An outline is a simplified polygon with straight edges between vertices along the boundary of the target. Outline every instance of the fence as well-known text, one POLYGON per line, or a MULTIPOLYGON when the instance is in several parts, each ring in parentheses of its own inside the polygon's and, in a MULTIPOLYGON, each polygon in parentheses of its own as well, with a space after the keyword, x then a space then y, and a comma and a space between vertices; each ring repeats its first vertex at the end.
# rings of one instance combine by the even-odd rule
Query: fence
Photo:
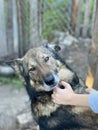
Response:
POLYGON ((0 46, 0 57, 5 56, 9 57, 11 56, 15 58, 16 57, 22 56, 28 49, 32 47, 41 45, 44 39, 48 40, 52 40, 53 36, 53 31, 60 31, 64 32, 68 31, 73 35, 77 36, 77 37, 81 36, 86 37, 91 36, 92 29, 94 25, 95 14, 96 10, 96 0, 45 0, 0 0, 0 20, 1 18, 0 22, 0 37, 1 41, 0 46))
MULTIPOLYGON (((92 29, 94 26, 95 15, 96 9, 96 0, 80 0, 82 1, 76 0, 55 0, 53 3, 53 0, 51 0, 52 2, 52 3, 46 0, 44 1, 44 6, 46 6, 45 9, 46 9, 44 13, 44 20, 43 27, 44 25, 43 32, 44 30, 43 34, 44 33, 48 32, 46 30, 48 27, 49 32, 48 36, 54 30, 64 31, 68 31, 72 33, 72 35, 74 35, 78 37, 81 36, 85 38, 87 37, 91 37, 92 29), (47 17, 47 14, 51 14, 49 15, 47 17), (50 22, 51 20, 51 24, 50 22)), ((48 37, 46 33, 46 38, 48 37)))

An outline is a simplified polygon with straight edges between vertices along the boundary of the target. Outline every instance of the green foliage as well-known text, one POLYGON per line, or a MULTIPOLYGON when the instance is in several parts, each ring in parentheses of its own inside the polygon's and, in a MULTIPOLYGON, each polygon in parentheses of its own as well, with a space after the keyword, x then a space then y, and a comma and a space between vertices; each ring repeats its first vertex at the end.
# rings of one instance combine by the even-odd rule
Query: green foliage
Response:
POLYGON ((67 0, 66 0, 66 4, 65 1, 60 3, 58 6, 52 7, 51 6, 54 1, 52 0, 49 1, 48 0, 46 4, 48 8, 49 7, 51 7, 44 12, 43 25, 43 37, 46 39, 51 39, 51 32, 54 30, 65 31, 66 29, 67 19, 68 21, 67 14, 66 10, 68 5, 68 4, 67 0))
POLYGON ((3 85, 12 84, 12 86, 14 86, 19 89, 23 86, 22 83, 17 75, 13 75, 15 76, 5 77, 1 76, 0 79, 0 85, 3 85))

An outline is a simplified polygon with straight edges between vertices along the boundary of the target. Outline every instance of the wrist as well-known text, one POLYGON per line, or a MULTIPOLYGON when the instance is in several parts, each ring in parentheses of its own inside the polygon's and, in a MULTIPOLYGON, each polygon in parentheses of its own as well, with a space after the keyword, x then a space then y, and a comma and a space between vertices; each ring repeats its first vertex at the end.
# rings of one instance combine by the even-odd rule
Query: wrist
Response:
POLYGON ((70 96, 68 104, 69 105, 82 106, 89 106, 88 99, 88 94, 78 94, 74 93, 70 96))
POLYGON ((75 97, 76 99, 76 95, 77 94, 73 93, 69 95, 68 96, 66 102, 67 105, 74 105, 75 97))

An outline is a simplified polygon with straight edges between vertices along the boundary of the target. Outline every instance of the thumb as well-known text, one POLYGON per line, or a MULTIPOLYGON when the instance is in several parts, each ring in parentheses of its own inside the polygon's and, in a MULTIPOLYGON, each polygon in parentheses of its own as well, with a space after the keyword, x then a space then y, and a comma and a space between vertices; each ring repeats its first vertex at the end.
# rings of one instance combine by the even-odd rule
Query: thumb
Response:
POLYGON ((62 81, 61 80, 61 85, 65 88, 63 89, 67 88, 71 88, 70 84, 66 82, 62 81))

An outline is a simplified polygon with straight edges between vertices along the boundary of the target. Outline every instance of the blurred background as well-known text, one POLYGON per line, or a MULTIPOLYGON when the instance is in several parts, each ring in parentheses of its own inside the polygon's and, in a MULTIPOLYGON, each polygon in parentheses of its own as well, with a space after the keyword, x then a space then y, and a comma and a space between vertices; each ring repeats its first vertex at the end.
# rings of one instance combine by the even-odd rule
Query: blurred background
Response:
POLYGON ((0 46, 0 56, 13 55, 22 56, 30 47, 34 46, 38 46, 42 44, 43 40, 49 40, 49 41, 53 40, 53 33, 54 31, 65 32, 69 32, 73 35, 77 37, 85 37, 83 38, 91 37, 92 31, 92 29, 94 25, 95 14, 96 6, 96 0, 80 0, 82 1, 74 0, 0 0, 0 20, 1 18, 0 25, 0 37, 1 41, 0 46))
MULTIPOLYGON (((59 44, 64 50, 59 54, 67 59, 67 63, 77 72, 78 76, 85 80, 87 75, 88 60, 88 55, 91 44, 92 36, 94 28, 96 15, 97 0, 0 0, 0 99, 1 97, 0 104, 0 130, 16 130, 16 115, 17 115, 27 108, 25 102, 27 103, 28 99, 23 89, 23 85, 17 75, 8 63, 7 66, 4 62, 15 59, 15 58, 22 57, 27 51, 29 49, 33 47, 37 47, 45 43, 54 44, 59 44), (12 103, 12 97, 15 97, 12 103), (5 113, 7 107, 7 115, 5 113), (21 98, 21 103, 19 99, 19 98, 21 98), (18 107, 16 106, 22 104, 18 107), (13 117, 11 116, 13 112, 13 117), (7 124, 5 127, 5 123, 7 124), (9 122, 10 119, 10 124, 9 122)), ((37 128, 28 128, 31 130, 38 129, 37 128)), ((21 129, 23 127, 20 125, 21 129)))
MULTIPOLYGON (((91 38, 92 36, 92 32, 94 25, 96 10, 96 0, 80 0, 82 1, 76 0, 0 0, 0 29, 0 37, 1 41, 0 46, 0 60, 2 65, 2 60, 11 59, 18 58, 16 57, 21 57, 25 54, 28 49, 32 47, 36 47, 42 45, 43 43, 52 42, 56 43, 59 42, 57 38, 54 38, 60 36, 61 31, 65 36, 66 34, 64 33, 67 33, 77 38, 81 37, 85 39, 87 38, 91 38)), ((3 67, 1 70, 1 75, 3 72, 3 67)))

